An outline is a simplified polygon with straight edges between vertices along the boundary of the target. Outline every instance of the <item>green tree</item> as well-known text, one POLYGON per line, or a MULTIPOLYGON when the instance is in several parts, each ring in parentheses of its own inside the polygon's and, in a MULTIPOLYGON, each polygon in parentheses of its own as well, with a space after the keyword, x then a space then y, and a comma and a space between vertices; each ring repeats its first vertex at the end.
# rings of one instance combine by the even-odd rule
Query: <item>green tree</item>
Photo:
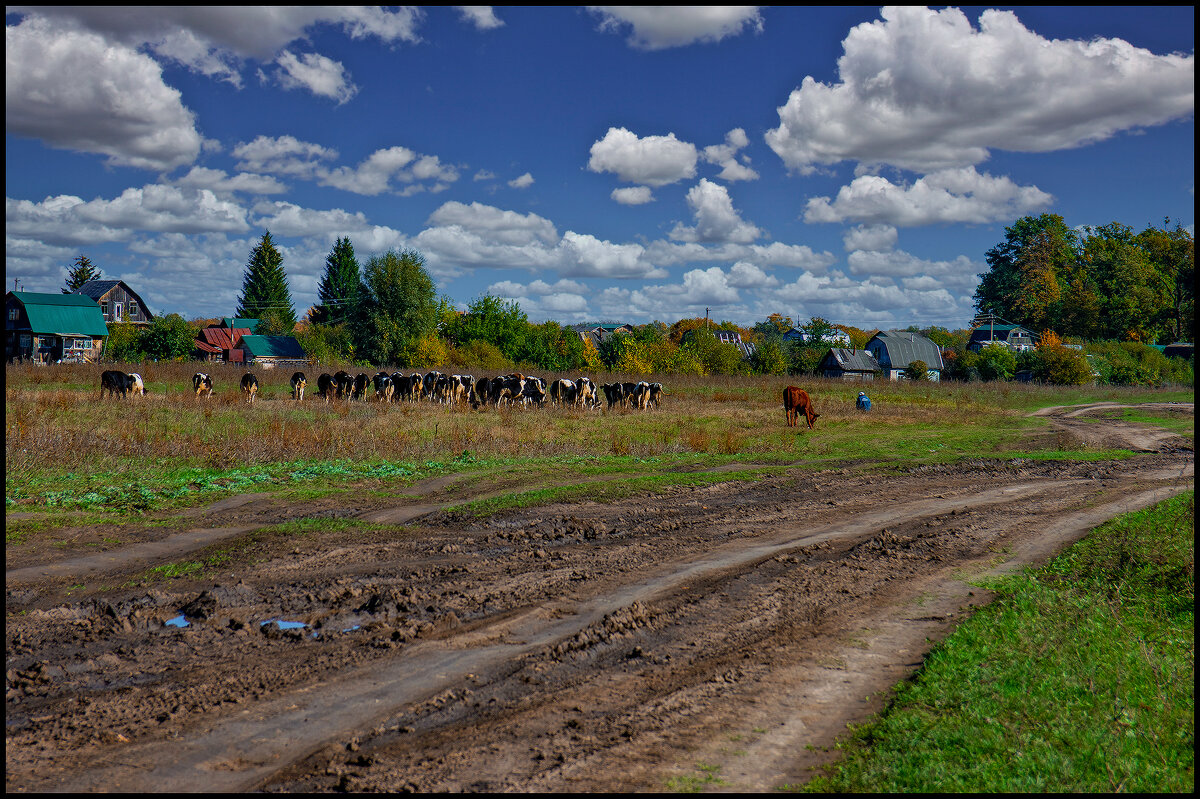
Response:
POLYGON ((252 249, 244 276, 242 293, 236 313, 239 317, 261 319, 269 316, 273 318, 272 327, 289 334, 295 326, 296 316, 286 275, 282 266, 282 256, 274 244, 269 232, 265 232, 258 244, 252 249))
POLYGON ((62 294, 72 294, 88 282, 102 278, 101 271, 95 267, 87 256, 81 254, 74 261, 67 278, 65 286, 62 290, 62 294))
POLYGON ((773 336, 762 341, 758 344, 751 358, 751 367, 757 374, 782 375, 787 371, 788 364, 781 337, 773 336))
POLYGON ((169 314, 155 319, 153 323, 138 335, 137 346, 145 358, 163 361, 182 361, 191 357, 197 332, 180 314, 169 314))
POLYGON ((469 303, 467 312, 456 318, 445 331, 448 338, 456 344, 461 345, 480 340, 495 345, 506 357, 515 362, 530 360, 527 343, 531 331, 527 316, 516 301, 508 301, 490 294, 486 294, 469 303))
POLYGON ((833 335, 836 334, 837 330, 832 323, 820 317, 813 317, 808 323, 800 327, 800 330, 809 336, 809 345, 818 346, 832 342, 833 335))
POLYGON ((352 244, 348 238, 338 238, 325 262, 325 270, 318 288, 318 303, 314 308, 310 318, 313 324, 334 325, 345 323, 353 317, 362 281, 359 266, 352 244))
POLYGON ((1166 332, 1165 327, 1170 321, 1171 295, 1174 281, 1155 264, 1130 227, 1114 222, 1097 228, 1088 228, 1083 247, 1083 258, 1090 275, 1097 285, 1101 308, 1100 335, 1106 338, 1150 342, 1166 332))
POLYGON ((1194 237, 1178 223, 1170 230, 1170 219, 1165 219, 1163 228, 1149 227, 1138 235, 1138 242, 1151 261, 1161 273, 1168 289, 1168 303, 1161 310, 1156 322, 1158 327, 1169 341, 1194 340, 1194 237))
POLYGON ((435 349, 426 339, 436 336, 438 305, 434 283, 425 268, 425 258, 415 250, 392 251, 370 258, 364 267, 357 311, 353 326, 355 349, 359 357, 378 364, 392 363, 404 366, 437 358, 435 349))
POLYGON ((975 292, 975 306, 982 313, 994 313, 1015 323, 1038 330, 1057 324, 1061 306, 1061 285, 1076 269, 1079 247, 1078 236, 1059 215, 1045 214, 1037 217, 1026 216, 1005 229, 1005 241, 988 250, 984 257, 990 270, 980 275, 981 281, 975 292), (1028 320, 1025 314, 1034 314, 1037 318, 1028 320), (1048 318, 1050 325, 1040 323, 1048 318))
POLYGON ((928 371, 928 366, 923 360, 913 360, 902 372, 903 376, 908 379, 914 381, 924 381, 929 380, 928 371))
POLYGON ((1017 368, 1017 357, 1010 348, 999 342, 993 342, 983 347, 979 350, 977 359, 973 363, 981 378, 988 381, 997 380, 1009 380, 1013 378, 1017 368))
POLYGON ((111 360, 124 363, 131 363, 140 361, 144 359, 144 355, 139 347, 139 331, 138 326, 127 323, 115 323, 108 325, 109 333, 105 343, 104 356, 111 360))

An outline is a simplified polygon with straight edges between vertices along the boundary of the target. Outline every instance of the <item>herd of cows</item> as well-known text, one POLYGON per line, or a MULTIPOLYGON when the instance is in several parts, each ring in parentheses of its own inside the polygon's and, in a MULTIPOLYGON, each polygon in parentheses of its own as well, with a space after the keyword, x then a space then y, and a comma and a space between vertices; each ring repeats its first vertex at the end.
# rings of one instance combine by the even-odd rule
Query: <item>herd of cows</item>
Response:
MULTIPOLYGON (((612 382, 598 386, 585 376, 576 380, 556 379, 547 384, 542 378, 515 374, 475 379, 472 375, 449 375, 439 372, 404 374, 400 372, 352 375, 343 370, 334 374, 322 373, 317 380, 317 394, 328 403, 337 400, 365 402, 373 389, 373 400, 381 402, 437 402, 448 405, 469 404, 474 408, 505 405, 543 407, 548 401, 558 405, 589 409, 601 407, 601 391, 608 408, 625 407, 643 410, 658 407, 664 392, 661 382, 612 382)), ((806 391, 789 385, 782 393, 785 415, 788 427, 796 427, 800 414, 804 416, 809 429, 814 429, 817 414, 806 391)), ((146 394, 141 375, 109 370, 101 374, 101 398, 107 392, 109 397, 146 394)), ((214 386, 211 375, 196 372, 192 380, 195 397, 212 397, 214 386)), ((240 380, 240 389, 248 402, 253 402, 259 390, 258 378, 248 371, 240 380)), ((304 372, 296 371, 291 378, 292 399, 302 401, 309 382, 304 372)))
MULTIPOLYGON (((335 374, 321 373, 316 382, 317 394, 328 403, 338 400, 363 402, 369 398, 382 402, 409 402, 430 401, 450 405, 469 404, 473 407, 510 405, 542 407, 548 402, 587 409, 600 407, 603 399, 609 408, 626 407, 643 410, 659 407, 664 391, 661 383, 637 382, 615 382, 598 386, 585 376, 578 379, 555 379, 548 384, 542 378, 517 374, 475 379, 472 375, 449 375, 438 372, 405 374, 380 372, 372 376, 365 373, 353 375, 343 370, 335 374)), ((139 375, 110 370, 101 375, 101 397, 145 393, 144 385, 139 375)), ((192 379, 194 395, 198 397, 213 397, 213 379, 208 373, 196 373, 192 379)), ((248 372, 241 377, 240 390, 248 402, 253 402, 259 390, 258 378, 248 372)), ((308 385, 308 378, 304 372, 295 372, 290 379, 293 400, 302 401, 308 385)))

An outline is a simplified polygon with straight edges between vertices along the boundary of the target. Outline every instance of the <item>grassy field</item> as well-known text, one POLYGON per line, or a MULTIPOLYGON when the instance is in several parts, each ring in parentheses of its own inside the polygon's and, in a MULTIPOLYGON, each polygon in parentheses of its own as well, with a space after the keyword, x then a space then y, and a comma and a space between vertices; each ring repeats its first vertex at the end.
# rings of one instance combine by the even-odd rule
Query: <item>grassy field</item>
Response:
MULTIPOLYGON (((1088 458, 1121 456, 1062 444, 1031 449, 1022 441, 1046 423, 1025 415, 1038 407, 1092 401, 1192 401, 1194 391, 1090 387, 1065 389, 1015 384, 874 383, 866 386, 874 404, 870 414, 856 412, 853 401, 862 384, 820 379, 707 377, 662 378, 667 393, 658 411, 509 410, 452 408, 434 404, 325 403, 312 395, 301 404, 289 400, 289 369, 259 371, 261 399, 247 406, 236 389, 240 369, 215 366, 216 398, 201 401, 192 397, 190 380, 196 364, 138 364, 125 368, 142 373, 148 392, 145 398, 99 399, 99 366, 8 366, 6 372, 6 505, 9 509, 86 508, 124 513, 201 500, 213 493, 316 486, 375 479, 401 483, 451 471, 524 473, 538 489, 537 477, 612 473, 651 476, 744 461, 757 466, 800 462, 821 465, 863 461, 910 464, 983 457, 1088 458), (783 386, 795 383, 808 389, 821 416, 814 431, 785 427, 781 399, 783 386)), ((597 380, 632 379, 625 375, 596 375, 597 380)))
POLYGON ((805 787, 810 792, 1191 792, 1194 788, 1194 494, 1188 493, 1151 508, 1114 519, 1044 567, 989 585, 1002 597, 980 611, 932 652, 918 676, 900 686, 892 705, 875 721, 857 729, 844 747, 845 759, 805 787))

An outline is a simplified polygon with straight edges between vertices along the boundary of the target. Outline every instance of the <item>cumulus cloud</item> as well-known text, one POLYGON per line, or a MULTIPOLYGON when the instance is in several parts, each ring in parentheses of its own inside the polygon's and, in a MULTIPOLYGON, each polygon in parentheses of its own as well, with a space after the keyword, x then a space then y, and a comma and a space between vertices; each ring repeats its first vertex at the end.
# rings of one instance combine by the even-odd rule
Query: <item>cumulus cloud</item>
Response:
POLYGON ((727 133, 724 144, 705 147, 702 154, 705 161, 722 167, 722 172, 716 177, 731 182, 741 180, 754 180, 759 178, 758 173, 746 164, 739 163, 736 158, 738 151, 748 146, 749 140, 743 128, 736 128, 727 133))
POLYGON ((508 181, 508 185, 513 188, 524 189, 531 185, 535 182, 530 172, 527 172, 512 180, 508 181))
POLYGON ((287 191, 287 186, 273 177, 249 173, 240 173, 230 176, 223 170, 195 166, 184 176, 173 181, 175 185, 188 188, 207 189, 222 197, 238 193, 257 195, 277 194, 287 191))
POLYGON ((649 136, 642 138, 624 128, 610 128, 604 137, 591 146, 588 167, 592 172, 612 172, 624 181, 654 187, 659 187, 694 177, 698 155, 694 145, 678 140, 673 132, 665 136, 649 136))
POLYGON ((841 188, 833 203, 826 196, 808 200, 804 217, 806 222, 839 222, 850 220, 876 225, 913 226, 952 222, 969 223, 986 223, 1015 218, 1049 205, 1054 197, 1033 186, 1019 186, 1006 177, 995 177, 977 172, 974 167, 942 170, 923 177, 906 186, 899 186, 880 176, 863 175, 841 188))
POLYGON ((491 30, 502 26, 506 23, 496 17, 492 6, 456 6, 460 16, 465 21, 471 23, 477 30, 491 30))
POLYGON ((745 261, 762 267, 779 266, 803 270, 818 274, 824 273, 838 259, 827 251, 817 252, 806 245, 793 245, 775 241, 768 245, 726 243, 715 246, 707 246, 697 243, 680 244, 659 240, 650 243, 646 249, 646 257, 650 262, 664 266, 693 263, 745 261))
POLYGON ((558 233, 552 222, 533 213, 522 214, 475 202, 468 204, 452 201, 444 204, 429 217, 428 224, 434 227, 457 227, 464 230, 483 235, 496 242, 511 245, 521 246, 539 242, 544 245, 554 245, 558 240, 558 233))
POLYGON ((780 126, 768 132, 765 140, 788 166, 803 173, 848 159, 864 163, 884 163, 920 172, 973 165, 988 159, 990 149, 1043 152, 1076 147, 1108 138, 1120 131, 1159 124, 1194 113, 1194 55, 1157 55, 1119 39, 1049 40, 1025 28, 1012 11, 985 10, 975 30, 963 12, 954 8, 893 7, 882 9, 882 20, 856 26, 846 37, 838 64, 840 83, 829 85, 807 76, 779 110, 780 126))
POLYGON ((275 61, 281 67, 277 75, 277 80, 284 89, 304 88, 318 96, 329 98, 340 104, 347 102, 357 93, 358 89, 349 79, 349 75, 343 64, 315 53, 305 53, 297 55, 288 50, 284 50, 275 61))
POLYGON ((897 229, 889 225, 859 225, 843 233, 843 241, 846 251, 860 250, 867 251, 885 251, 894 248, 898 237, 897 229))
POLYGON ((763 25, 758 7, 678 6, 635 6, 611 7, 589 7, 600 19, 599 30, 606 32, 623 33, 627 26, 632 29, 627 42, 632 47, 645 50, 656 50, 687 45, 698 42, 717 42, 725 38, 738 35, 748 28, 760 33, 763 25))
POLYGON ((724 186, 703 179, 687 193, 687 201, 694 213, 696 224, 693 228, 678 223, 670 234, 671 238, 679 241, 692 242, 748 244, 762 235, 762 231, 754 225, 744 221, 733 207, 732 200, 724 186))
POLYGON ((627 205, 640 205, 655 201, 650 188, 645 186, 637 186, 614 189, 611 193, 611 198, 620 204, 627 205))
POLYGON ((11 134, 37 138, 52 147, 106 155, 110 164, 164 171, 195 161, 203 143, 195 124, 194 114, 182 104, 180 93, 164 83, 160 66, 146 55, 124 45, 108 43, 101 36, 84 31, 58 29, 43 18, 28 17, 16 25, 6 25, 6 129, 11 134))
POLYGON ((321 167, 321 162, 334 159, 338 155, 337 151, 313 143, 301 141, 292 136, 271 137, 260 135, 250 142, 238 143, 231 152, 238 160, 237 169, 258 173, 269 173, 289 175, 304 178, 313 178, 321 167))

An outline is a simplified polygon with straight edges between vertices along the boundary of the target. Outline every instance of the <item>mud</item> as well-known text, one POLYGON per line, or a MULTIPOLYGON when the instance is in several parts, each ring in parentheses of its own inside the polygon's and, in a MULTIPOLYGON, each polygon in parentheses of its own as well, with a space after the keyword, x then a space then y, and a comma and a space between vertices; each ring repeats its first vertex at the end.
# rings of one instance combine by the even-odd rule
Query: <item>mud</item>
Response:
MULTIPOLYGON (((1054 433, 1142 451, 1130 460, 1065 463, 999 459, 899 471, 864 464, 820 471, 799 468, 759 479, 677 488, 609 504, 578 502, 502 512, 478 519, 451 511, 443 493, 453 478, 436 478, 390 498, 373 489, 292 503, 267 495, 234 497, 172 520, 153 519, 91 555, 85 546, 8 548, 6 580, 6 786, 8 790, 246 791, 645 791, 699 784, 710 790, 767 790, 801 783, 830 758, 835 737, 880 708, 890 687, 919 667, 928 648, 989 596, 968 581, 982 574, 1044 560, 1107 518, 1193 488, 1192 441, 1117 420, 1080 421, 1100 408, 1053 410, 1054 433), (218 578, 165 580, 152 589, 122 587, 153 564, 204 553, 240 541, 218 578), (254 535, 270 525, 305 518, 348 518, 370 523, 308 535, 254 535)), ((103 530, 79 529, 78 541, 103 540, 103 530)))

